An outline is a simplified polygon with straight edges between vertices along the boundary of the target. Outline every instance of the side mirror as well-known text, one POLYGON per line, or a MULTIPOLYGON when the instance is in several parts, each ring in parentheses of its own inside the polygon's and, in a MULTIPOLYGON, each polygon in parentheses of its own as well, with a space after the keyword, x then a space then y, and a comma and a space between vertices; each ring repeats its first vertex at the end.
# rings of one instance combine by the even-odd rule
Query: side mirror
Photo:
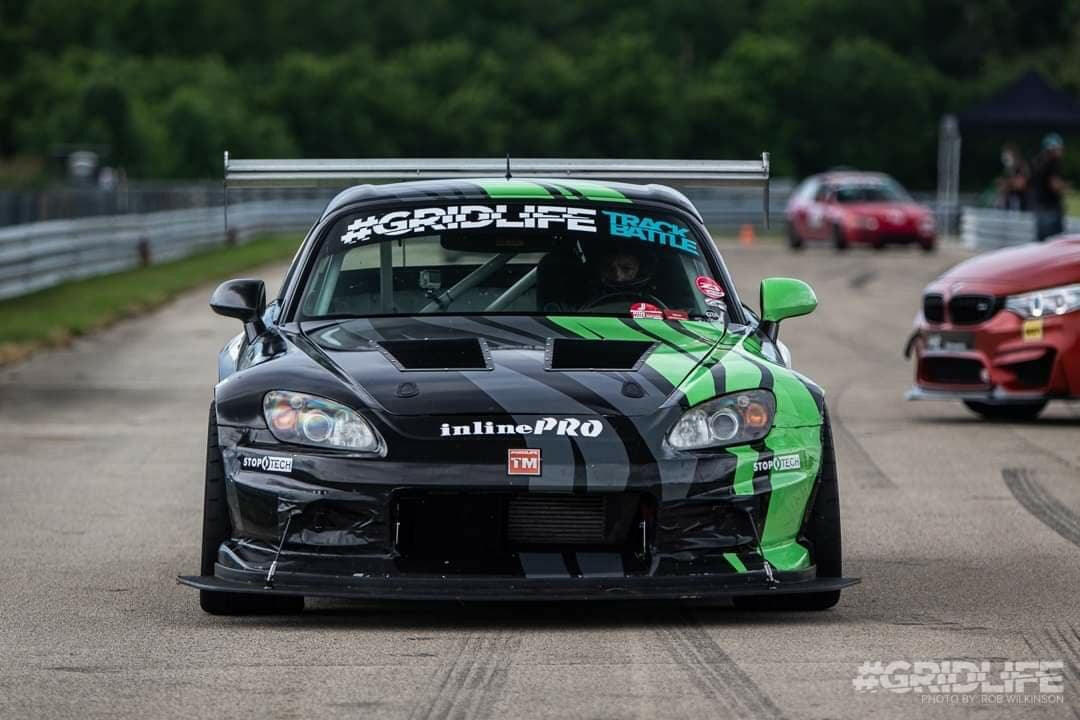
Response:
POLYGON ((817 307, 817 298, 811 287, 803 281, 791 278, 775 277, 763 279, 760 286, 761 328, 769 338, 775 341, 778 333, 779 322, 784 319, 808 314, 817 307))
POLYGON ((262 280, 246 278, 226 281, 215 290, 210 299, 210 306, 216 314, 239 319, 244 323, 246 336, 249 342, 253 340, 265 330, 263 318, 266 308, 266 297, 265 284, 262 280))

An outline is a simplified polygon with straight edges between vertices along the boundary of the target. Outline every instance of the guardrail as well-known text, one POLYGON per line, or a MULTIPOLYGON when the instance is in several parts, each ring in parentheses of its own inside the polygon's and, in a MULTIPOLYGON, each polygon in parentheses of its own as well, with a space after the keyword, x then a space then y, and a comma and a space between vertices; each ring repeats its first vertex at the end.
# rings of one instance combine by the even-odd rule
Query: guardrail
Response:
MULTIPOLYGON (((0 299, 18 296, 69 281, 177 259, 226 242, 221 205, 172 210, 47 221, 0 227, 0 299)), ((241 243, 256 232, 271 230, 307 230, 326 204, 326 193, 302 198, 282 198, 229 203, 230 239, 241 243)), ((733 230, 743 223, 761 223, 761 194, 735 189, 687 188, 687 192, 699 207, 707 224, 719 230, 733 230)), ((780 180, 772 195, 770 206, 774 227, 782 226, 784 206, 792 183, 780 180)))
MULTIPOLYGON (((1034 213, 986 208, 963 207, 961 219, 961 234, 965 247, 974 250, 981 251, 1028 243, 1036 240, 1036 218, 1034 213)), ((1080 233, 1080 217, 1067 217, 1064 230, 1068 233, 1080 233)))
MULTIPOLYGON (((226 242, 223 227, 223 207, 213 206, 176 210, 38 222, 0 228, 0 299, 21 295, 72 280, 177 259, 226 242)), ((261 230, 307 230, 325 206, 326 196, 243 201, 229 206, 230 241, 242 242, 261 230)), ((963 236, 969 248, 981 249, 1025 242, 1034 238, 1034 221, 1032 215, 966 207, 963 211, 963 236)), ((733 189, 686 188, 686 192, 701 212, 707 225, 719 231, 731 231, 746 223, 761 223, 761 195, 733 189)), ((783 210, 792 184, 779 181, 769 200, 774 229, 783 228, 783 210)), ((1070 218, 1070 230, 1080 233, 1080 218, 1070 218)))
MULTIPOLYGON (((129 215, 122 215, 51 221, 12 226, 0 229, 0 298, 14 297, 69 281, 177 259, 226 242, 222 206, 129 215)), ((241 203, 229 206, 230 242, 243 242, 258 232, 272 230, 307 230, 325 205, 323 200, 301 199, 241 203)))

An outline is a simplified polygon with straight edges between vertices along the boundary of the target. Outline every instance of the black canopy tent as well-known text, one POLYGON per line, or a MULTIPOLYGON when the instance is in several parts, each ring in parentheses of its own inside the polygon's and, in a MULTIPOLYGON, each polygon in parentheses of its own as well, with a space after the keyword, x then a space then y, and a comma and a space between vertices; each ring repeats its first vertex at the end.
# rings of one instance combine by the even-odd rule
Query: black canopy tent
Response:
POLYGON ((1080 127, 1080 101, 1063 91, 1053 87, 1036 71, 1032 70, 1025 73, 1012 83, 985 100, 968 108, 956 115, 960 129, 976 128, 1011 129, 1019 128, 1052 129, 1080 127))
POLYGON ((954 217, 958 210, 960 166, 961 131, 982 134, 1005 131, 1028 134, 1053 131, 1066 131, 1080 128, 1080 101, 1067 93, 1049 84, 1039 72, 1030 70, 986 99, 967 108, 957 114, 943 116, 939 134, 938 201, 939 209, 949 217, 954 217))

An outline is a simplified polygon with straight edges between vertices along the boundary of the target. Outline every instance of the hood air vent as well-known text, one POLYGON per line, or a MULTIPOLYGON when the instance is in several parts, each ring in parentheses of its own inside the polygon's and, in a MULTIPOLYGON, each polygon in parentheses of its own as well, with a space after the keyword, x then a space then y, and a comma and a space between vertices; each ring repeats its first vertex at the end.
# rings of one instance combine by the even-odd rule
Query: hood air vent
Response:
POLYGON ((398 370, 405 371, 478 370, 492 370, 489 350, 483 340, 474 338, 454 339, 383 340, 376 343, 377 347, 398 370))
POLYGON ((637 370, 656 344, 656 342, 632 340, 595 340, 558 338, 549 340, 546 353, 546 370, 594 370, 627 371, 637 370))

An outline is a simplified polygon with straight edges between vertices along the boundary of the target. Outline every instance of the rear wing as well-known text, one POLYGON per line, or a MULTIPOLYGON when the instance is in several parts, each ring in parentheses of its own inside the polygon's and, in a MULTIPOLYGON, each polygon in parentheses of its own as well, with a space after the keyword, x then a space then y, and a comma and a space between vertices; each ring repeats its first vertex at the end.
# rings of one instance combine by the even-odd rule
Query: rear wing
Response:
POLYGON ((623 181, 669 182, 685 185, 731 187, 761 187, 763 192, 765 226, 769 225, 769 154, 763 152, 760 160, 737 161, 717 160, 597 159, 482 158, 362 159, 231 159, 227 150, 224 155, 225 202, 227 223, 228 189, 232 187, 275 187, 322 186, 339 187, 364 182, 487 177, 496 176, 555 177, 623 181))

